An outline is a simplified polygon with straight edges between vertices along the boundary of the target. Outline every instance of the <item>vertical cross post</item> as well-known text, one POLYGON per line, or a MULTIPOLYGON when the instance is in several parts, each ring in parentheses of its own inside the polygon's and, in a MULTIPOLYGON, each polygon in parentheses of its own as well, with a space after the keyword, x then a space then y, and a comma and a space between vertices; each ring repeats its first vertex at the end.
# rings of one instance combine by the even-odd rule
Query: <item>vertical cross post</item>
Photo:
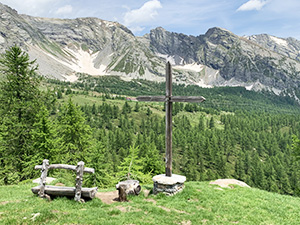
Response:
POLYGON ((166 172, 166 176, 171 177, 172 175, 172 104, 171 100, 172 94, 172 75, 171 64, 167 61, 166 68, 166 172))
MULTIPOLYGON (((172 175, 172 102, 187 102, 194 103, 198 102, 199 103, 205 101, 205 98, 201 96, 172 96, 172 71, 170 62, 167 62, 166 67, 166 95, 164 96, 138 96, 137 99, 138 101, 159 102, 165 102, 166 106, 166 155, 165 159, 166 161, 165 178, 166 176, 169 180, 171 176, 173 179, 175 175, 176 174, 172 175)), ((185 181, 185 176, 184 179, 181 179, 182 183, 185 181)), ((177 179, 179 179, 178 176, 180 175, 176 175, 177 179)), ((161 177, 157 178, 161 180, 161 177)), ((152 180, 155 182, 157 181, 152 180)))

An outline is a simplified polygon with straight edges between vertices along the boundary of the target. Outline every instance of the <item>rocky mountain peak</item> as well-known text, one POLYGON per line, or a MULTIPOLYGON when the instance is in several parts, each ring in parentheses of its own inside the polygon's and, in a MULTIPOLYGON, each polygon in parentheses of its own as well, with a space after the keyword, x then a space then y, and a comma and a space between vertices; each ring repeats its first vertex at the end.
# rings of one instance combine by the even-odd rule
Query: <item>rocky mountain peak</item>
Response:
POLYGON ((294 38, 281 38, 266 34, 261 34, 259 35, 254 35, 246 37, 247 39, 252 41, 270 50, 278 53, 287 57, 300 61, 300 41, 294 38))
POLYGON ((18 14, 17 10, 13 9, 10 7, 4 4, 3 5, 0 1, 0 10, 1 14, 7 12, 14 14, 18 14))
POLYGON ((218 44, 225 46, 223 47, 229 48, 235 43, 239 42, 239 37, 231 32, 227 30, 222 28, 214 27, 215 28, 211 28, 205 33, 204 38, 207 42, 208 41, 213 44, 220 45, 218 44))
POLYGON ((127 80, 135 78, 159 81, 164 81, 165 62, 170 61, 173 65, 174 79, 177 83, 194 84, 205 87, 220 86, 244 86, 249 89, 256 90, 267 89, 278 94, 288 90, 291 94, 300 87, 300 42, 292 38, 286 39, 264 34, 247 37, 240 37, 225 29, 217 27, 211 28, 204 34, 197 36, 188 35, 168 31, 161 27, 155 28, 142 37, 135 37, 128 28, 116 22, 107 21, 92 17, 73 19, 55 19, 35 17, 24 15, 20 15, 14 10, 0 3, 0 51, 3 51, 13 44, 17 44, 27 51, 32 59, 36 58, 42 75, 59 79, 76 80, 79 72, 94 75, 118 75, 127 80))

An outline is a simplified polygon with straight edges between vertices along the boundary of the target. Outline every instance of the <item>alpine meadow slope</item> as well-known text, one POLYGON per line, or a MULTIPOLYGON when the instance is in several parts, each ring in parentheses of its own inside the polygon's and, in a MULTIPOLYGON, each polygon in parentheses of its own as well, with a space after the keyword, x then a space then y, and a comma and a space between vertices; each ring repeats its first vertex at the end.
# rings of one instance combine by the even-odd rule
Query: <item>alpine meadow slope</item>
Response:
MULTIPOLYGON (((288 224, 295 225, 300 223, 300 215, 299 210, 300 199, 294 197, 275 194, 253 188, 244 188, 240 187, 226 188, 218 188, 214 185, 209 185, 208 182, 187 182, 185 190, 177 195, 170 197, 159 195, 151 195, 145 196, 143 192, 138 196, 130 197, 129 202, 116 202, 112 204, 105 204, 99 199, 94 199, 83 204, 75 203, 72 199, 62 198, 57 198, 50 202, 39 198, 31 193, 30 189, 34 184, 23 184, 12 186, 0 186, 0 224, 106 224, 160 224, 164 225, 171 224, 276 224, 288 224)), ((150 185, 142 187, 142 191, 151 189, 150 185)), ((101 192, 108 190, 99 190, 101 192)))

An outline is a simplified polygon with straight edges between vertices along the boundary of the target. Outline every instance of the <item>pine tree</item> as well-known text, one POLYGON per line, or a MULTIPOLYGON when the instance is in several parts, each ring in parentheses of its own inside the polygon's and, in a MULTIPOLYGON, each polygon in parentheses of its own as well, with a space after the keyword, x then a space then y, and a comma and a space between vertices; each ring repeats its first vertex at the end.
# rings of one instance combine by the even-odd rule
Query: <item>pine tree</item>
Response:
POLYGON ((37 165, 42 163, 43 159, 48 159, 51 163, 58 153, 57 146, 56 131, 52 122, 49 118, 49 113, 45 106, 42 106, 40 112, 36 116, 36 121, 33 126, 33 128, 30 133, 31 137, 31 146, 28 147, 28 154, 23 166, 24 168, 23 174, 24 173, 29 175, 34 173, 35 174, 40 171, 35 171, 33 165, 37 165))
POLYGON ((209 122, 209 128, 211 129, 215 128, 214 116, 213 118, 212 116, 209 122))
POLYGON ((295 159, 300 160, 300 141, 296 135, 293 135, 292 138, 292 144, 291 148, 293 151, 293 155, 297 158, 295 159))
POLYGON ((74 105, 70 97, 68 102, 63 107, 58 119, 59 124, 58 133, 59 138, 60 136, 59 143, 60 155, 57 156, 59 157, 58 161, 62 161, 66 163, 73 164, 77 164, 77 162, 82 160, 86 162, 86 156, 92 144, 91 142, 92 134, 90 126, 86 124, 84 116, 79 107, 74 105))
POLYGON ((138 103, 139 102, 136 102, 134 110, 135 112, 139 112, 140 107, 138 103))
POLYGON ((151 182, 151 178, 150 173, 146 174, 142 173, 144 162, 143 158, 139 158, 138 156, 139 152, 139 148, 138 147, 130 146, 129 153, 129 155, 123 159, 123 160, 118 168, 118 171, 117 176, 121 179, 136 179, 144 183, 151 182))
POLYGON ((156 147, 154 143, 153 142, 151 143, 146 145, 145 143, 143 146, 144 147, 141 147, 140 151, 144 151, 144 159, 143 168, 142 170, 144 174, 150 173, 154 175, 160 174, 164 172, 164 167, 163 160, 162 156, 159 155, 159 152, 156 147))
POLYGON ((107 187, 112 185, 116 183, 116 179, 113 175, 113 168, 112 164, 113 164, 112 156, 102 143, 103 142, 97 142, 95 148, 88 154, 89 162, 86 164, 95 169, 95 174, 90 176, 89 179, 85 179, 85 181, 89 186, 94 185, 102 187, 107 187))
MULTIPOLYGON (((8 161, 13 161, 9 165, 2 164, 1 167, 11 166, 12 170, 15 174, 15 181, 26 179, 27 175, 23 176, 23 164, 31 153, 27 151, 30 144, 30 132, 32 129, 36 118, 35 116, 38 112, 43 102, 42 98, 42 94, 38 88, 40 80, 36 74, 37 66, 35 65, 35 61, 30 61, 27 53, 22 51, 19 47, 13 46, 3 54, 0 60, 1 65, 0 72, 4 75, 4 79, 0 84, 0 124, 2 124, 2 140, 5 144, 2 151, 8 161)), ((7 184, 13 180, 7 177, 6 182, 7 184)))
POLYGON ((200 131, 204 131, 205 129, 204 117, 202 115, 199 120, 198 126, 198 130, 200 131))

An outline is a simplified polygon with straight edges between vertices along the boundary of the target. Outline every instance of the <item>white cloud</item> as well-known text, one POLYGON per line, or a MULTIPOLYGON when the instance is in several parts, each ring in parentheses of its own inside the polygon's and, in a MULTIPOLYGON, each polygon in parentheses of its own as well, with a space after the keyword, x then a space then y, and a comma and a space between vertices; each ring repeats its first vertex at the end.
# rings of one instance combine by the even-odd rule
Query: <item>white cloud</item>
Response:
POLYGON ((142 27, 145 23, 147 23, 154 20, 158 15, 158 13, 157 9, 163 8, 159 0, 151 0, 147 2, 141 7, 142 8, 132 10, 125 13, 124 18, 124 23, 125 25, 130 27, 132 30, 141 31, 145 28, 142 27))
POLYGON ((71 13, 73 10, 72 6, 70 5, 66 5, 64 6, 59 8, 54 12, 57 14, 62 14, 62 15, 71 13))
POLYGON ((137 33, 141 32, 146 28, 144 27, 137 26, 133 27, 130 27, 130 29, 133 33, 137 33))
POLYGON ((47 16, 48 14, 51 9, 52 8, 58 4, 65 0, 61 0, 63 1, 57 0, 21 0, 23 1, 17 0, 1 0, 1 3, 5 4, 17 10, 19 13, 26 14, 34 16, 47 16))
POLYGON ((267 4, 270 1, 266 0, 249 0, 249 1, 240 6, 237 10, 238 11, 248 11, 257 10, 257 11, 261 10, 263 6, 267 4))

